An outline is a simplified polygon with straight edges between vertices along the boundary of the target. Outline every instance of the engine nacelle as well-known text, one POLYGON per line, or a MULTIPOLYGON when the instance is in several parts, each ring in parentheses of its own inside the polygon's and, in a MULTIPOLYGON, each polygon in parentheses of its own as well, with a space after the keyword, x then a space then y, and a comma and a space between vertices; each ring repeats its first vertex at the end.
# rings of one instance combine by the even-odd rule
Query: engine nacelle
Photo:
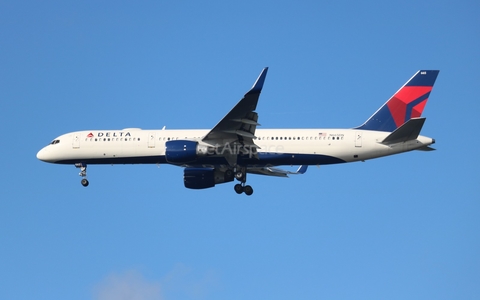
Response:
POLYGON ((166 147, 165 154, 167 162, 171 163, 180 164, 194 162, 199 156, 203 156, 207 154, 206 146, 200 145, 196 141, 182 140, 174 140, 172 141, 166 141, 166 147))
POLYGON ((217 170, 210 168, 184 168, 184 184, 186 188, 195 189, 201 189, 214 187, 216 184, 229 182, 234 180, 233 172, 231 170, 223 171, 217 170))

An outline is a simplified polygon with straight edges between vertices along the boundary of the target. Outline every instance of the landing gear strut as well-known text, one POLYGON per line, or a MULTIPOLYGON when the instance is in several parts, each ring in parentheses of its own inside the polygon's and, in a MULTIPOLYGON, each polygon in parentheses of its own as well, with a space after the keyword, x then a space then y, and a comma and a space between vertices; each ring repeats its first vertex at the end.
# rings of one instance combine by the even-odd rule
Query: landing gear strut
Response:
MULTIPOLYGON (((87 175, 86 168, 87 170, 87 165, 83 163, 77 163, 76 162, 75 167, 80 168, 81 172, 80 170, 79 176, 84 177, 88 176, 87 175)), ((82 186, 87 187, 89 185, 89 181, 85 178, 82 178, 81 182, 82 186)))
POLYGON ((249 185, 245 185, 246 183, 246 168, 244 167, 237 167, 236 171, 235 172, 235 177, 238 181, 242 182, 236 185, 235 184, 234 189, 237 194, 245 193, 248 197, 249 196, 253 194, 253 188, 249 185))

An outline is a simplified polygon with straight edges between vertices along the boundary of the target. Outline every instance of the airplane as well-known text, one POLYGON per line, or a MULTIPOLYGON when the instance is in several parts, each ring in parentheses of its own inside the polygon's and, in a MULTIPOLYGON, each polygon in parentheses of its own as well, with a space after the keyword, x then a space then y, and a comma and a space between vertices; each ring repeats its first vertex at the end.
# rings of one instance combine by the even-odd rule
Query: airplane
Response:
POLYGON ((160 130, 144 130, 137 128, 127 128, 119 130, 90 130, 67 133, 56 138, 37 153, 37 159, 49 163, 74 165, 80 169, 81 183, 85 187, 89 185, 87 178, 87 165, 108 164, 168 164, 184 167, 184 184, 187 189, 203 189, 238 180, 234 187, 235 193, 253 195, 253 188, 246 184, 248 174, 284 177, 291 175, 304 174, 310 165, 323 165, 362 161, 415 150, 430 151, 434 149, 429 146, 435 143, 435 139, 419 135, 426 119, 421 117, 439 71, 435 70, 419 70, 387 101, 369 118, 361 126, 345 129, 259 129, 258 114, 255 110, 267 75, 268 67, 263 69, 252 87, 244 96, 212 129, 168 130, 164 127, 160 130), (276 168, 283 165, 300 166, 296 172, 276 168))

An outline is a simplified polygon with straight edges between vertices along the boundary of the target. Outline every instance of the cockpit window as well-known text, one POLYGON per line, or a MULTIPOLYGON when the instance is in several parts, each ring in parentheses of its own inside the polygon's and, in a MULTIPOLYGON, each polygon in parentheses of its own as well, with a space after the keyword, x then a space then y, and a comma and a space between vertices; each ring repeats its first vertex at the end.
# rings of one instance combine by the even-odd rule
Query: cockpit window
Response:
POLYGON ((57 144, 61 141, 59 140, 54 140, 49 144, 53 145, 57 144))

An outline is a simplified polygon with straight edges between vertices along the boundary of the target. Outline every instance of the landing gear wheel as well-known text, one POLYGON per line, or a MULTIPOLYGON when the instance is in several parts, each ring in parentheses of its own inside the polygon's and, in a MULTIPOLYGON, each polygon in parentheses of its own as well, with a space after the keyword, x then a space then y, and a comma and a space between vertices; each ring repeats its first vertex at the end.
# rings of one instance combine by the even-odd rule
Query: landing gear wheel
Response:
POLYGON ((234 187, 235 192, 238 194, 242 194, 244 190, 242 185, 240 184, 236 184, 234 187))
POLYGON ((235 170, 235 171, 234 175, 237 180, 241 182, 240 184, 236 184, 234 187, 235 192, 238 194, 244 193, 249 196, 253 194, 253 189, 250 185, 245 185, 246 183, 247 172, 246 167, 242 166, 237 166, 235 170))
POLYGON ((232 181, 234 178, 234 173, 233 171, 229 169, 230 170, 226 170, 224 175, 225 181, 232 181))
POLYGON ((247 186, 243 187, 243 190, 247 196, 249 196, 253 194, 253 188, 249 185, 245 185, 247 186))
POLYGON ((235 178, 239 181, 243 182, 244 180, 245 175, 244 172, 240 171, 237 171, 235 174, 235 178))
POLYGON ((89 185, 89 181, 86 179, 82 179, 81 182, 82 186, 87 187, 89 185))

